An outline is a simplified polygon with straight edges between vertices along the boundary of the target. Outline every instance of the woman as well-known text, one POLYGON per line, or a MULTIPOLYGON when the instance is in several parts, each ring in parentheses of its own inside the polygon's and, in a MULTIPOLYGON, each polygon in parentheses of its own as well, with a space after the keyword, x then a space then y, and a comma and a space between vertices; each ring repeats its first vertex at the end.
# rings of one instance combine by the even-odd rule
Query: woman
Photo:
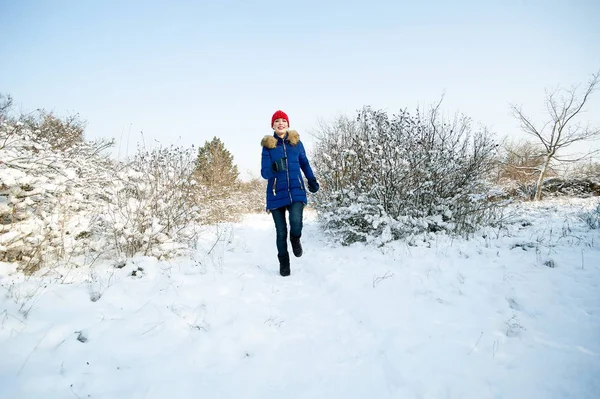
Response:
POLYGON ((276 242, 281 276, 290 276, 290 259, 287 244, 286 210, 289 214, 290 238, 293 252, 296 257, 300 257, 303 251, 300 241, 302 230, 303 209, 307 202, 306 190, 301 171, 303 172, 308 182, 308 190, 313 193, 318 192, 319 186, 312 170, 302 143, 297 132, 289 129, 289 118, 283 111, 277 110, 271 118, 271 126, 274 131, 272 136, 267 135, 261 140, 262 150, 261 173, 263 178, 268 180, 266 195, 266 210, 272 214, 276 229, 276 242))

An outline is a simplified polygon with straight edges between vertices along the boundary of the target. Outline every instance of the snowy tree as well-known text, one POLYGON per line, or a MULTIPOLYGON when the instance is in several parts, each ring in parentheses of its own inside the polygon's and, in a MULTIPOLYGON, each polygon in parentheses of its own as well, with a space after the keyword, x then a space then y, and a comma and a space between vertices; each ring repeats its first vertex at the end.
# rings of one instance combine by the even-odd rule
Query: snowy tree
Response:
POLYGON ((537 138, 544 148, 544 161, 539 169, 536 185, 535 200, 542 200, 543 183, 553 162, 565 162, 582 159, 594 153, 590 151, 577 159, 565 157, 563 152, 575 143, 589 141, 600 137, 600 127, 594 127, 577 123, 577 120, 595 89, 600 77, 600 71, 595 73, 585 87, 583 94, 579 94, 576 87, 569 89, 559 87, 551 91, 546 91, 545 103, 548 114, 548 120, 539 124, 523 112, 522 108, 516 105, 511 106, 514 115, 520 124, 521 129, 527 134, 537 138))

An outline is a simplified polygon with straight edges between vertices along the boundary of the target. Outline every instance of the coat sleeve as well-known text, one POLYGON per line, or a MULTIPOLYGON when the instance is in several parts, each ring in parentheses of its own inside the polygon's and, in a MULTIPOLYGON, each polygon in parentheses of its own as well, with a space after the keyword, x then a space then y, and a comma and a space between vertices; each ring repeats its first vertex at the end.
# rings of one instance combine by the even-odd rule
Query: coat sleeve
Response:
POLYGON ((310 179, 315 177, 306 154, 304 147, 301 141, 298 143, 299 149, 299 158, 300 166, 304 174, 307 179, 310 179))
POLYGON ((273 174, 271 167, 271 163, 272 165, 270 154, 268 149, 262 146, 261 172, 261 176, 265 179, 270 179, 273 175, 273 174))

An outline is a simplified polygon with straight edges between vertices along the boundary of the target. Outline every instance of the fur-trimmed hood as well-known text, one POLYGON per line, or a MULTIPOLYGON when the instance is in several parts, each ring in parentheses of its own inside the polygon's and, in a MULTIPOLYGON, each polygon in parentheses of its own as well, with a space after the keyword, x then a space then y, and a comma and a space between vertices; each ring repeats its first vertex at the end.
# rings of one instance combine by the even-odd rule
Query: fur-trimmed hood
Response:
MULTIPOLYGON (((277 139, 272 135, 265 135, 261 141, 261 146, 262 146, 268 149, 274 149, 277 145, 277 139)), ((292 145, 297 145, 300 140, 299 133, 294 130, 288 130, 287 134, 287 138, 288 142, 292 145)))

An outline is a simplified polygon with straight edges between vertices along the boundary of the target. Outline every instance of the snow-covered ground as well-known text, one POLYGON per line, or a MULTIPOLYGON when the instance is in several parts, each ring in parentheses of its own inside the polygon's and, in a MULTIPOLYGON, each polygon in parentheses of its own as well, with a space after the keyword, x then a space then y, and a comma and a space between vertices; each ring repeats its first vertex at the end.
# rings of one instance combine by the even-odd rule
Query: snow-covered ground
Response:
POLYGON ((411 245, 399 242, 378 249, 358 244, 347 247, 334 247, 317 227, 314 214, 307 211, 303 239, 305 254, 292 260, 292 276, 285 278, 278 275, 273 222, 268 215, 249 215, 242 223, 223 226, 206 232, 194 260, 160 261, 138 257, 120 269, 101 263, 92 270, 73 270, 57 275, 24 278, 9 264, 0 264, 0 398, 346 398, 600 398, 600 231, 587 228, 578 215, 595 207, 597 200, 553 200, 511 207, 511 222, 468 240, 440 237, 411 245))

